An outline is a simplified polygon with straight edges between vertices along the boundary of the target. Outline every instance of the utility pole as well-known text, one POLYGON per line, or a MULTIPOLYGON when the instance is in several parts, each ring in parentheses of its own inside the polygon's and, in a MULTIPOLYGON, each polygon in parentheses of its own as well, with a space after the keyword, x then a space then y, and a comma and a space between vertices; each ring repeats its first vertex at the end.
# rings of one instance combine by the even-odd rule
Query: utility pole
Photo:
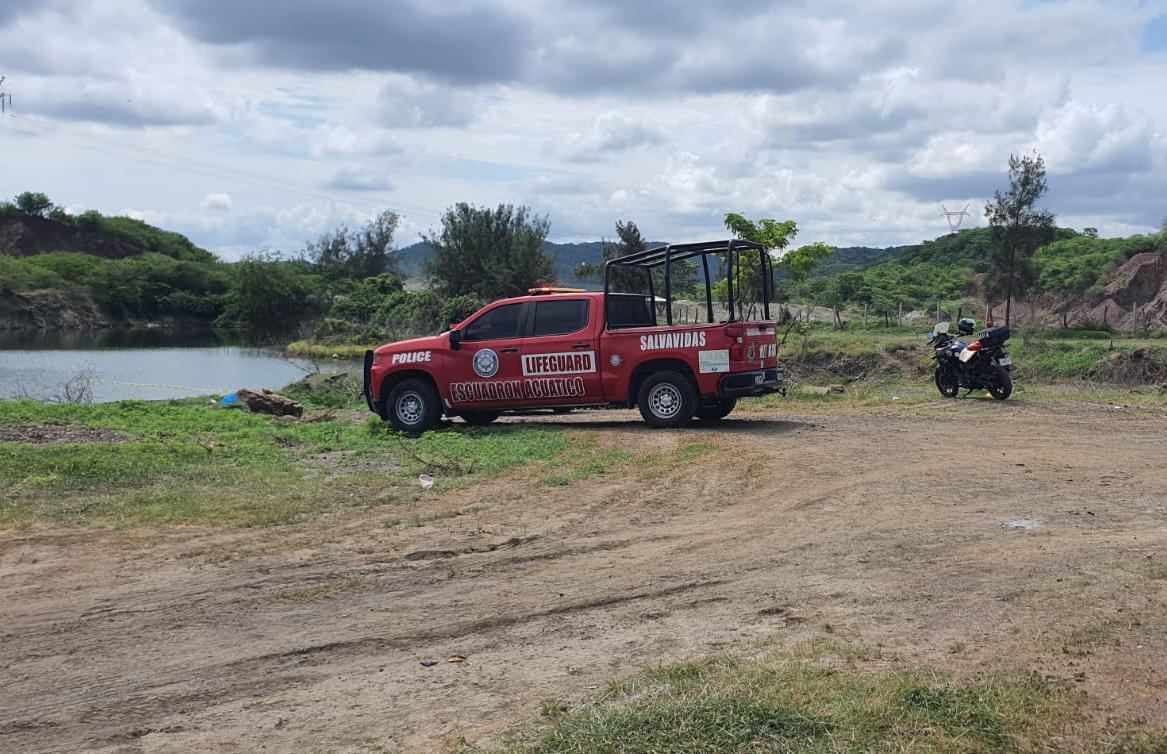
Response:
POLYGON ((943 212, 942 213, 946 220, 950 229, 950 234, 956 234, 964 218, 970 215, 967 211, 969 204, 966 204, 962 210, 958 211, 951 211, 947 210, 946 206, 942 205, 943 212))
MULTIPOLYGON (((0 89, 0 114, 6 114, 8 110, 12 108, 12 99, 11 94, 7 93, 0 89)), ((0 86, 2 86, 7 76, 0 76, 0 86)))

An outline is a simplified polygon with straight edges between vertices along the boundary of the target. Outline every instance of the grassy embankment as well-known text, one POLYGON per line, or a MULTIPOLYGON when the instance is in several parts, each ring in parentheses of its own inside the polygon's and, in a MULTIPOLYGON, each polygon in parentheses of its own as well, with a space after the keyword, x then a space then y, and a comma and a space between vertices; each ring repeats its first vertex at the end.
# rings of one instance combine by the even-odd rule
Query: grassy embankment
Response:
POLYGON ((427 521, 426 497, 477 483, 528 464, 535 469, 533 484, 559 487, 646 463, 658 471, 695 459, 713 447, 707 438, 695 437, 668 458, 602 446, 597 432, 556 426, 509 424, 478 428, 455 422, 416 438, 401 435, 365 411, 359 383, 350 375, 314 376, 281 390, 308 407, 303 419, 279 418, 220 407, 211 397, 161 402, 127 401, 108 404, 62 405, 0 400, 0 529, 37 524, 64 526, 160 526, 178 524, 241 526, 286 524, 353 506, 401 505, 403 523, 427 521), (424 472, 436 480, 432 490, 422 490, 417 477, 424 472))
POLYGON ((521 730, 491 751, 513 754, 696 752, 780 752, 818 754, 837 752, 944 754, 1087 751, 1120 754, 1155 754, 1167 751, 1167 734, 1091 736, 1081 724, 1080 696, 1033 675, 993 675, 961 680, 923 669, 896 669, 872 652, 833 641, 815 641, 784 649, 765 646, 745 657, 726 656, 703 661, 664 666, 613 684, 594 698, 575 703, 544 702, 542 720, 521 730))
POLYGON ((138 526, 171 524, 264 525, 287 523, 346 507, 415 503, 425 494, 416 480, 421 472, 434 476, 434 492, 480 481, 514 466, 553 459, 571 443, 567 432, 528 425, 480 429, 462 426, 412 439, 390 432, 383 423, 347 409, 332 414, 310 410, 319 420, 290 421, 214 406, 208 398, 158 403, 128 401, 112 404, 62 406, 0 400, 0 528, 33 524, 138 526))

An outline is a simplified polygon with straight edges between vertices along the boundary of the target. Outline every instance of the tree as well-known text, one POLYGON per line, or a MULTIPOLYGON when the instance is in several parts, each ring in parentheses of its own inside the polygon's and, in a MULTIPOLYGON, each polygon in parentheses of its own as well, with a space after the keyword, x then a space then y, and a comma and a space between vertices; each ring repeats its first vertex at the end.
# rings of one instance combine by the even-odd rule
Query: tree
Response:
POLYGON ((317 287, 312 275, 308 274, 302 261, 285 261, 266 253, 258 253, 244 258, 234 266, 234 278, 226 297, 225 310, 218 320, 224 324, 242 324, 262 328, 288 328, 301 322, 316 312, 319 306, 314 294, 317 287))
POLYGON ((31 192, 27 191, 20 194, 15 197, 15 204, 18 209, 28 215, 39 217, 47 217, 52 210, 55 209, 55 205, 46 194, 39 192, 31 192))
POLYGON ((553 260, 543 252, 543 245, 550 228, 549 220, 533 214, 527 206, 499 205, 495 210, 459 203, 443 212, 441 231, 423 235, 423 241, 434 250, 434 259, 425 266, 436 290, 443 296, 472 295, 488 300, 500 297, 525 294, 528 289, 549 278, 553 260))
POLYGON ((1048 211, 1035 209, 1036 203, 1047 190, 1046 173, 1044 159, 1036 153, 1023 156, 1009 155, 1009 176, 1010 186, 1007 192, 995 192, 993 201, 985 206, 985 214, 990 223, 994 243, 991 254, 991 266, 987 280, 986 295, 993 296, 1004 294, 1006 301, 1005 325, 1011 323, 1011 305, 1014 294, 1024 295, 1036 279, 1032 258, 1036 249, 1054 239, 1054 215, 1048 211))
MULTIPOLYGON (((738 238, 760 244, 773 257, 778 253, 774 266, 776 271, 784 271, 791 280, 800 281, 809 276, 820 262, 832 253, 833 247, 819 241, 788 251, 784 251, 799 231, 794 220, 781 222, 768 218, 752 221, 737 213, 726 213, 724 226, 738 238)), ((759 273, 757 269, 758 260, 751 255, 738 255, 734 285, 735 291, 758 290, 759 273)))
POLYGON ((825 297, 833 309, 836 326, 842 330, 843 324, 841 313, 843 308, 847 303, 859 300, 865 294, 866 280, 861 272, 845 272, 835 276, 830 281, 825 290, 825 297))
POLYGON ((392 254, 393 235, 399 223, 399 216, 390 210, 379 214, 357 231, 352 231, 346 226, 341 226, 331 233, 327 233, 308 245, 306 250, 308 259, 315 265, 325 279, 333 281, 344 278, 358 280, 387 273, 397 274, 397 260, 392 254))
POLYGON ((618 239, 617 243, 604 242, 602 249, 602 261, 598 263, 591 263, 585 262, 578 265, 575 271, 576 276, 583 279, 602 279, 604 263, 613 259, 646 250, 647 244, 635 222, 618 220, 615 225, 618 239))

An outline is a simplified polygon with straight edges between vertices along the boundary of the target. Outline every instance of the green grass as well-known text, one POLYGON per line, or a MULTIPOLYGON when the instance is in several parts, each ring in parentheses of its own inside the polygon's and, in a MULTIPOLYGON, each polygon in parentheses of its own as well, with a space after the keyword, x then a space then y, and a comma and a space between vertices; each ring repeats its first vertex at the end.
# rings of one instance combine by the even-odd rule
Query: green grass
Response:
POLYGON ((960 754, 979 752, 1027 752, 1059 735, 1076 714, 1074 700, 1034 675, 959 680, 926 670, 886 670, 865 653, 837 643, 819 641, 787 651, 771 650, 749 658, 729 657, 660 667, 613 685, 598 697, 577 703, 548 702, 544 706, 545 719, 516 733, 496 751, 533 754, 578 752, 636 754, 654 752, 796 752, 808 754, 834 752, 900 752, 960 754))
POLYGON ((0 400, 0 427, 97 428, 117 431, 118 442, 68 442, 60 444, 0 443, 0 527, 45 523, 64 525, 221 524, 254 525, 284 523, 344 507, 417 500, 422 494, 415 477, 424 472, 436 477, 436 492, 466 484, 520 465, 550 459, 568 448, 568 433, 559 429, 510 425, 490 428, 452 427, 410 439, 393 432, 378 420, 356 421, 348 414, 315 422, 290 422, 213 405, 206 398, 162 403, 134 402, 64 406, 0 400))
POLYGON ((352 345, 329 345, 306 341, 294 341, 286 346, 285 352, 292 357, 327 359, 335 357, 342 360, 359 360, 364 358, 365 351, 377 348, 380 344, 352 345))
POLYGON ((616 449, 601 451, 597 450, 598 439, 595 433, 576 434, 570 450, 543 464, 540 476, 546 486, 566 486, 579 481, 601 476, 612 471, 616 467, 634 458, 633 453, 616 449))

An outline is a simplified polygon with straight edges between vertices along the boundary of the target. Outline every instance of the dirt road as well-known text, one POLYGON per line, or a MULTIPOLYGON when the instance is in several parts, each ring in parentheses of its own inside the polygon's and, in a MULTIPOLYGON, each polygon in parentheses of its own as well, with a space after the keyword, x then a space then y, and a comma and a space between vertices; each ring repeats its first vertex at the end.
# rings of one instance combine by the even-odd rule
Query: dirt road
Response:
POLYGON ((352 511, 301 525, 220 533, 187 530, 150 533, 33 530, 0 534, 0 751, 439 751, 460 739, 479 742, 537 715, 543 700, 577 697, 647 665, 747 647, 755 639, 790 641, 827 635, 879 648, 888 662, 924 663, 959 673, 1031 669, 1086 692, 1095 719, 1167 726, 1167 418, 1159 411, 966 400, 857 413, 792 406, 781 413, 736 413, 715 429, 648 431, 630 411, 573 415, 564 422, 599 436, 598 450, 625 449, 648 458, 560 488, 542 485, 531 470, 417 504, 352 511))

